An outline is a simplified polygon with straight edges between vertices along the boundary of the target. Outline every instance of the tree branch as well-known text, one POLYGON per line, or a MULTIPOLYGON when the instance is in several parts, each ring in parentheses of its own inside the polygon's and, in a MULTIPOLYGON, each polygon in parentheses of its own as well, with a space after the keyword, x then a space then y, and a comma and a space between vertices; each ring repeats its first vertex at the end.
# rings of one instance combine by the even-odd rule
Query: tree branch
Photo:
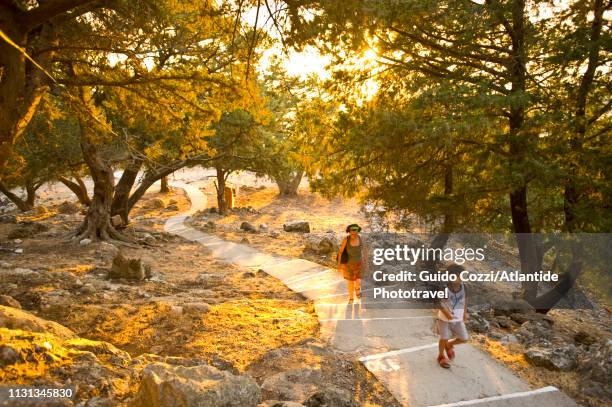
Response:
POLYGON ((488 62, 503 65, 501 66, 506 66, 508 59, 487 55, 477 54, 458 51, 457 49, 441 45, 432 40, 423 37, 394 27, 389 27, 389 29, 418 43, 429 48, 455 57, 462 58, 474 59, 488 62))
POLYGON ((65 13, 77 7, 92 2, 96 0, 52 0, 44 3, 37 7, 22 14, 19 19, 21 24, 24 28, 25 33, 30 31, 47 21, 57 16, 65 13))

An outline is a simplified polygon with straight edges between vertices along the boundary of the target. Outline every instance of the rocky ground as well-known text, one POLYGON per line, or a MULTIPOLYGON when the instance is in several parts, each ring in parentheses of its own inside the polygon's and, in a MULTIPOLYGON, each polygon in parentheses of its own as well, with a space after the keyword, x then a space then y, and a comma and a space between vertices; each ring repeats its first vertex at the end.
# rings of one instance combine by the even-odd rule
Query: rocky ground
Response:
POLYGON ((525 380, 535 386, 540 387, 554 385, 585 406, 608 406, 612 397, 612 332, 609 312, 603 308, 592 310, 553 310, 545 315, 533 312, 528 305, 520 301, 510 301, 493 309, 481 306, 471 310, 468 327, 473 334, 473 341, 518 373, 525 380))
POLYGON ((203 231, 217 234, 225 239, 237 242, 247 243, 263 251, 290 257, 301 258, 328 265, 333 265, 335 261, 336 240, 346 235, 345 229, 348 224, 357 223, 363 225, 367 222, 361 206, 354 200, 335 199, 329 200, 301 188, 298 197, 279 197, 275 187, 262 187, 240 186, 236 206, 223 217, 216 213, 216 197, 209 191, 214 191, 214 186, 203 188, 207 194, 209 210, 194 215, 190 221, 191 225, 203 231), (300 221, 308 223, 309 234, 286 230, 284 225, 295 223, 299 225, 300 221))
POLYGON ((71 240, 70 236, 83 219, 82 209, 72 202, 42 201, 40 206, 29 214, 5 213, 0 220, 0 380, 3 384, 71 386, 77 391, 74 401, 63 405, 100 406, 128 405, 141 406, 166 406, 169 394, 179 394, 187 401, 204 405, 263 406, 396 406, 392 396, 357 361, 331 350, 319 341, 318 325, 312 304, 266 274, 221 264, 210 257, 200 245, 163 233, 164 220, 188 207, 189 203, 180 191, 170 195, 148 194, 133 214, 133 224, 123 232, 139 244, 119 248, 111 244, 71 240))
MULTIPOLYGON (((469 325, 473 341, 511 368, 535 387, 554 385, 584 405, 601 407, 610 405, 612 398, 612 317, 608 306, 592 298, 593 309, 557 309, 545 315, 536 313, 526 303, 513 299, 513 292, 521 287, 468 284, 472 304, 469 325)), ((223 217, 216 213, 214 196, 209 196, 209 210, 195 214, 189 221, 192 226, 209 233, 215 233, 227 239, 250 244, 262 250, 288 256, 299 257, 334 267, 338 243, 346 224, 356 222, 366 225, 366 219, 355 202, 338 200, 330 201, 304 191, 301 198, 277 198, 274 188, 247 188, 240 189, 238 206, 223 217), (309 226, 301 224, 297 220, 305 220, 309 226), (297 227, 293 231, 287 225, 297 227)), ((516 254, 501 250, 494 256, 493 263, 474 266, 489 270, 511 266, 508 262, 516 261, 516 254)), ((376 240, 376 236, 369 236, 370 240, 376 240)))

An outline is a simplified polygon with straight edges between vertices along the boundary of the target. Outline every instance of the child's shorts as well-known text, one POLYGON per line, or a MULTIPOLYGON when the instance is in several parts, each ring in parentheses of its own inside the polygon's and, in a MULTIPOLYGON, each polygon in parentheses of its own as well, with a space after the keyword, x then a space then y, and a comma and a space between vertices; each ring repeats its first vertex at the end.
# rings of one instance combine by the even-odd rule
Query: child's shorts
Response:
POLYGON ((469 340, 469 335, 466 327, 464 321, 449 322, 438 319, 437 322, 438 333, 439 333, 441 339, 445 340, 449 340, 453 336, 464 341, 469 340))

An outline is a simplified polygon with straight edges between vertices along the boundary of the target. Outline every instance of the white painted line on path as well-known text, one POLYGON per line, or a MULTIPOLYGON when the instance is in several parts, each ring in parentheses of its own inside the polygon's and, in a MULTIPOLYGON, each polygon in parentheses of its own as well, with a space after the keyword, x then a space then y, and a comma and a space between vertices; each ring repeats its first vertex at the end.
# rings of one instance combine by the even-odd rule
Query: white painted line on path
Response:
POLYGON ((438 347, 437 341, 436 343, 407 348, 388 352, 370 355, 359 358, 359 361, 364 362, 369 362, 367 361, 382 359, 402 354, 414 352, 423 350, 438 347))
POLYGON ((546 393, 555 391, 559 391, 556 387, 552 386, 549 386, 530 391, 513 393, 503 395, 488 397, 480 399, 469 400, 465 401, 461 401, 453 403, 430 406, 428 407, 452 407, 469 406, 500 400, 504 400, 516 398, 527 397, 538 394, 546 393))
POLYGON ((224 244, 226 242, 221 241, 219 242, 214 242, 206 243, 198 242, 200 245, 204 246, 208 246, 224 244))
POLYGON ((312 279, 316 277, 320 277, 320 276, 328 273, 333 270, 331 269, 328 269, 320 271, 314 272, 303 271, 308 275, 300 276, 294 279, 290 278, 285 281, 284 280, 285 284, 288 284, 300 282, 306 280, 312 279))
POLYGON ((414 319, 431 318, 431 316, 405 316, 403 317, 378 317, 356 318, 337 318, 319 319, 320 322, 341 321, 364 321, 387 320, 399 320, 414 319))

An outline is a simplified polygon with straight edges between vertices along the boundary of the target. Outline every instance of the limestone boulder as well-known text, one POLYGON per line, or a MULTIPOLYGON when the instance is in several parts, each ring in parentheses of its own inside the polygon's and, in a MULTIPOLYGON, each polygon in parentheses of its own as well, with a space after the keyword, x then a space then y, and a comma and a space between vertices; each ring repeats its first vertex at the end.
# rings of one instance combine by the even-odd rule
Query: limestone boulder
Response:
POLYGON ((143 263, 141 259, 132 259, 125 257, 121 251, 119 251, 113 260, 109 276, 110 279, 123 279, 135 281, 140 281, 151 277, 151 270, 149 266, 143 263))
POLYGON ((308 368, 302 368, 279 373, 271 376, 264 380, 261 387, 264 398, 276 400, 285 400, 301 402, 307 399, 310 395, 318 390, 322 384, 322 376, 320 370, 316 370, 308 368))
POLYGON ((288 232, 309 233, 310 233, 310 226, 308 222, 303 220, 299 220, 297 221, 293 221, 283 224, 283 227, 284 231, 288 232))
POLYGON ((119 253, 119 249, 114 245, 110 243, 106 242, 101 242, 97 244, 96 253, 97 257, 103 261, 108 262, 114 259, 119 253))
POLYGON ((542 321, 528 321, 524 323, 514 332, 521 343, 530 346, 540 343, 549 341, 553 337, 553 332, 549 323, 542 321))
POLYGON ((153 363, 144 368, 137 396, 131 406, 139 407, 256 407, 261 399, 261 392, 254 379, 247 375, 235 375, 208 365, 190 366, 175 366, 163 363, 153 363))
POLYGON ((358 407, 359 405, 353 398, 350 392, 348 391, 332 385, 326 385, 325 387, 310 395, 307 400, 302 404, 306 407, 358 407))
POLYGON ((254 225, 249 222, 245 221, 241 223, 240 228, 242 230, 247 232, 256 233, 258 230, 254 225))
POLYGON ((572 344, 565 347, 548 348, 536 347, 528 350, 524 355, 526 360, 533 365, 543 367, 550 370, 563 371, 570 371, 576 368, 577 362, 577 356, 576 347, 572 344))
POLYGON ((604 399, 608 399, 612 398, 612 339, 598 343, 592 344, 586 352, 578 358, 578 365, 577 369, 581 376, 582 381, 580 386, 583 392, 589 395, 604 399))
POLYGON ((338 237, 333 233, 325 233, 323 234, 308 234, 305 239, 305 249, 313 252, 319 254, 324 254, 335 253, 339 251, 338 237))
POLYGON ((0 305, 0 327, 11 329, 17 329, 34 332, 42 333, 46 332, 51 333, 60 338, 70 338, 76 335, 68 328, 53 321, 45 320, 23 310, 11 307, 0 305))

